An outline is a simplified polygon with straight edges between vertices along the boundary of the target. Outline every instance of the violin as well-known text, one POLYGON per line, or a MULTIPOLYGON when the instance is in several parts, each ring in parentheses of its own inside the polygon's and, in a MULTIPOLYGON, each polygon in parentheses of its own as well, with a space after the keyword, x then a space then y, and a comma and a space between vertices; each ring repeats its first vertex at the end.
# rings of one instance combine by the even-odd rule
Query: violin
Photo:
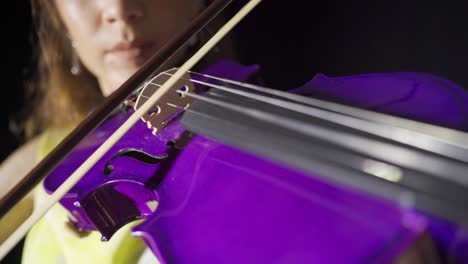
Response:
MULTIPOLYGON (((413 154, 423 165, 416 171, 401 165, 403 160, 391 162, 376 153, 363 153, 377 150, 367 148, 376 138, 349 131, 350 142, 368 141, 360 147, 343 149, 344 145, 340 139, 332 139, 334 133, 344 133, 349 127, 337 124, 332 118, 314 120, 312 113, 314 109, 304 109, 305 116, 292 107, 306 107, 307 98, 293 94, 280 93, 239 82, 255 72, 256 67, 242 67, 231 62, 222 61, 203 73, 194 73, 175 87, 188 87, 187 96, 201 85, 209 86, 212 90, 186 110, 182 119, 171 123, 154 136, 147 127, 159 124, 149 114, 124 135, 119 141, 59 202, 71 213, 71 221, 77 230, 98 230, 106 242, 122 226, 137 219, 144 218, 144 222, 133 229, 133 234, 142 238, 163 263, 214 263, 313 262, 324 261, 328 263, 362 262, 383 263, 395 262, 411 245, 423 237, 435 222, 444 222, 435 215, 448 217, 463 222, 466 218, 462 204, 448 203, 441 209, 435 205, 451 198, 435 193, 444 189, 457 196, 457 187, 448 182, 441 182, 437 191, 404 181, 404 177, 425 177, 437 180, 426 171, 434 170, 424 160, 429 158, 427 153, 413 154), (337 255, 326 250, 335 249, 355 238, 359 234, 360 244, 337 255), (225 79, 220 76, 225 68, 232 77, 234 71, 238 79, 225 79), (327 132, 326 137, 313 129, 316 123, 327 132), (424 208, 433 214, 418 213, 415 208, 424 208), (309 127, 304 131, 285 122, 309 127), (301 100, 302 104, 292 103, 288 100, 301 100), (218 72, 215 78, 206 72, 218 72), (274 119, 263 118, 262 115, 271 115, 274 119), (256 93, 244 93, 255 88, 256 93)), ((44 186, 52 194, 65 180, 66 171, 74 171, 99 145, 133 110, 120 112, 104 123, 81 142, 75 151, 45 179, 44 186)), ((161 85, 172 72, 168 71, 151 80, 141 92, 133 107, 137 108, 141 100, 161 85)), ((378 151, 387 155, 401 144, 395 143, 385 146, 385 141, 377 140, 378 151)), ((401 149, 403 156, 411 156, 409 149, 401 149)))
MULTIPOLYGON (((77 230, 98 230, 106 242, 122 226, 137 219, 145 219, 133 229, 133 234, 142 238, 162 263, 399 263, 417 242, 433 237, 442 257, 462 263, 468 262, 466 228, 468 213, 464 208, 467 200, 468 138, 465 132, 305 96, 310 90, 307 85, 287 94, 244 82, 258 70, 256 66, 246 67, 230 62, 222 62, 200 73, 189 71, 191 60, 178 69, 162 71, 159 66, 175 50, 169 45, 113 95, 46 158, 32 173, 44 174, 44 188, 70 212, 70 221, 77 230), (134 123, 124 132, 119 132, 128 123, 134 123), (100 157, 89 161, 100 152, 100 157)), ((2 213, 19 197, 11 195, 1 201, 2 213)), ((213 14, 228 3, 220 0, 213 3, 206 12, 213 14)), ((40 178, 31 177, 29 186, 40 178)), ((183 42, 189 38, 184 36, 176 42, 183 42)), ((207 22, 207 17, 199 19, 202 24, 207 22)), ((249 1, 251 8, 259 2, 249 1)), ((17 187, 17 192, 28 187, 17 187)))

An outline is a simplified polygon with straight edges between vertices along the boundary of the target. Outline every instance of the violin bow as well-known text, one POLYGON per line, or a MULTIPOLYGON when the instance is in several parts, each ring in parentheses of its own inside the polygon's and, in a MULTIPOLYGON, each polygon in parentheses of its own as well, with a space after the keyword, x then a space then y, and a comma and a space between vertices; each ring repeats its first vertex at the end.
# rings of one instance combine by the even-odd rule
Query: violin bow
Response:
MULTIPOLYGON (((251 11, 259 4, 262 0, 250 0, 226 23, 190 58, 138 109, 65 181, 62 185, 41 204, 33 212, 4 242, 0 247, 0 260, 21 240, 37 221, 74 186, 111 147, 145 114, 154 106, 157 101, 175 85, 177 81, 197 63, 228 33, 251 11)), ((156 54, 135 74, 116 91, 108 97, 95 112, 82 123, 37 166, 14 188, 0 202, 0 216, 3 217, 9 210, 59 163, 86 135, 96 127, 126 98, 130 95, 137 86, 144 82, 147 77, 161 69, 165 62, 169 60, 190 38, 193 34, 183 34, 166 45, 161 52, 156 54), (155 70, 154 65, 159 65, 155 70)), ((198 32, 232 1, 226 0, 217 0, 208 7, 189 27, 185 32, 198 32)))

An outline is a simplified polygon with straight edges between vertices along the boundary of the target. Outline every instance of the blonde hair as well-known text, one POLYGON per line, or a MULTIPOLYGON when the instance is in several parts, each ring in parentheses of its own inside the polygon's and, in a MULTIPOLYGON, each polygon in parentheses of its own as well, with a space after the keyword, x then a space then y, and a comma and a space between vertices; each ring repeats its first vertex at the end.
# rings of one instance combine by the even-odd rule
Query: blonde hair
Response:
POLYGON ((30 98, 33 94, 33 98, 27 103, 32 104, 31 113, 25 124, 25 128, 26 138, 38 133, 48 127, 65 127, 71 124, 79 122, 102 97, 96 78, 84 69, 80 75, 72 75, 71 70, 73 51, 70 40, 67 37, 65 28, 60 19, 57 11, 52 1, 42 0, 32 0, 31 8, 34 28, 38 42, 36 48, 38 53, 36 69, 36 74, 33 79, 28 81, 26 85, 29 90, 27 94, 30 98))

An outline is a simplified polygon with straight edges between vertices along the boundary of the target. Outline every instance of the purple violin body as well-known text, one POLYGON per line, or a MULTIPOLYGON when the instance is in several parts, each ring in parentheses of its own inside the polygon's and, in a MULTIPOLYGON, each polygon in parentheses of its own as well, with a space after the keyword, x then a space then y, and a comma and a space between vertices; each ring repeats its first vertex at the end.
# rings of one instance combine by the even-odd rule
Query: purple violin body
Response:
MULTIPOLYGON (((143 239, 162 263, 388 263, 395 262, 410 249, 415 242, 428 235, 432 237, 442 259, 450 258, 458 263, 468 263, 468 228, 449 222, 391 201, 323 180, 325 175, 316 175, 257 156, 200 135, 191 135, 185 144, 173 146, 172 141, 188 135, 180 122, 173 122, 156 136, 152 135, 145 123, 139 122, 125 135, 61 201, 62 205, 70 211, 74 224, 80 229, 100 231, 105 239, 109 239, 118 228, 133 220, 141 218, 147 219, 133 229, 133 233, 143 239), (156 210, 153 202, 159 202, 156 210)), ((132 113, 118 113, 107 120, 87 137, 46 179, 44 184, 47 191, 52 192, 132 113)), ((254 72, 256 68, 245 68, 228 63, 216 66, 207 73, 242 80, 254 72), (228 67, 228 74, 222 73, 228 67)), ((309 84, 309 90, 303 87, 294 92, 305 94, 309 91, 315 92, 319 87, 309 84)), ((464 126, 467 119, 460 118, 454 121, 455 125, 464 126)))

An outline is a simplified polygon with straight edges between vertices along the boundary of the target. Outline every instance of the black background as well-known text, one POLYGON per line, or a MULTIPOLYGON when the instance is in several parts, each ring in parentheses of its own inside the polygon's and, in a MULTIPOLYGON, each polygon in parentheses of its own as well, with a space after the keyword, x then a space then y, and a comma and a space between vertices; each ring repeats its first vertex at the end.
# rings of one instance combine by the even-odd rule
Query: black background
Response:
MULTIPOLYGON (((464 87, 468 87, 468 77, 466 70, 468 55, 468 17, 464 2, 426 0, 390 1, 315 1, 311 0, 295 1, 265 0, 235 30, 239 40, 242 53, 241 63, 250 64, 260 64, 267 86, 278 89, 288 89, 296 87, 306 82, 319 72, 331 76, 378 72, 413 71, 427 72, 447 78, 464 87)), ((9 129, 9 118, 20 110, 23 103, 23 79, 27 76, 32 54, 31 19, 29 1, 18 0, 9 2, 10 7, 4 10, 2 36, 1 77, 2 93, 0 106, 1 160, 17 147, 22 141, 14 136, 9 129)), ((18 249, 1 263, 15 263, 18 259, 18 249)))

